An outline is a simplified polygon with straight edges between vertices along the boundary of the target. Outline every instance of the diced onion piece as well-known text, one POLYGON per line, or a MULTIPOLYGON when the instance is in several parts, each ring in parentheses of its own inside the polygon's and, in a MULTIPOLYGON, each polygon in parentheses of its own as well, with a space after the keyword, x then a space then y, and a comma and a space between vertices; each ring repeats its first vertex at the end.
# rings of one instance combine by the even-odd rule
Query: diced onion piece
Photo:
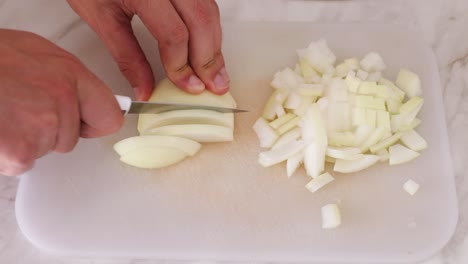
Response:
POLYGON ((280 136, 297 127, 299 122, 301 119, 301 117, 295 117, 283 125, 281 126, 276 130, 277 132, 280 136))
POLYGON ((344 61, 344 63, 352 70, 358 70, 360 68, 359 61, 357 58, 349 58, 344 61))
POLYGON ((311 97, 318 97, 323 95, 325 87, 323 84, 301 84, 298 89, 298 94, 302 96, 311 97))
POLYGON ((357 93, 358 91, 359 86, 361 85, 361 81, 360 79, 356 77, 354 72, 349 72, 345 80, 347 87, 349 92, 353 93, 357 93))
POLYGON ((400 128, 402 125, 402 118, 400 114, 396 114, 398 115, 392 115, 391 118, 391 129, 394 133, 400 130, 400 128))
POLYGON ((317 41, 310 43, 305 53, 304 57, 311 66, 319 72, 323 73, 327 73, 336 61, 336 57, 333 53, 329 48, 325 39, 321 39, 317 41))
POLYGON ((319 109, 322 113, 327 111, 328 110, 329 102, 328 97, 323 97, 318 100, 317 100, 316 104, 319 108, 319 109))
POLYGON ((376 110, 370 109, 366 109, 366 121, 367 125, 371 127, 372 128, 376 128, 377 126, 377 114, 376 110))
POLYGON ((382 135, 382 140, 384 140, 391 137, 392 136, 394 135, 392 134, 391 130, 387 129, 386 130, 383 136, 382 135))
POLYGON ((286 113, 286 112, 282 105, 277 105, 276 107, 276 111, 275 111, 278 118, 279 118, 285 115, 286 113))
POLYGON ((320 83, 321 79, 320 75, 317 72, 312 66, 308 64, 308 62, 304 59, 303 58, 300 62, 300 66, 302 74, 303 77, 306 83, 320 83))
POLYGON ((360 61, 360 65, 362 69, 368 72, 380 72, 386 69, 386 66, 382 58, 378 53, 374 52, 369 52, 371 53, 366 54, 362 60, 360 61))
POLYGON ((328 138, 329 146, 340 147, 352 147, 356 146, 355 141, 356 143, 356 138, 354 133, 353 133, 349 131, 345 132, 331 132, 328 134, 328 138))
POLYGON ((284 107, 288 109, 297 109, 301 106, 302 98, 300 95, 295 92, 292 92, 287 99, 284 104, 284 107))
POLYGON ((356 126, 356 128, 353 134, 354 134, 354 142, 353 146, 361 146, 369 137, 372 133, 373 133, 374 129, 370 127, 366 124, 361 124, 363 125, 356 126))
POLYGON ((403 124, 404 125, 410 124, 416 117, 417 115, 420 111, 423 105, 424 101, 422 98, 418 97, 414 96, 416 97, 413 97, 405 103, 400 107, 400 114, 404 117, 403 124))
POLYGON ((288 122, 296 117, 297 116, 291 113, 288 113, 283 116, 271 122, 270 121, 270 126, 275 129, 277 129, 288 122))
POLYGON ((355 106, 363 108, 373 108, 374 103, 373 100, 374 99, 372 96, 366 95, 357 95, 359 96, 355 96, 355 106))
POLYGON ((376 154, 380 157, 380 161, 383 162, 388 161, 389 159, 389 153, 387 149, 383 149, 379 150, 376 154))
POLYGON ((334 179, 330 173, 326 172, 311 180, 306 186, 306 187, 309 191, 313 193, 320 189, 334 180, 334 179))
POLYGON ((376 87, 376 96, 380 98, 386 99, 390 98, 390 94, 388 88, 384 85, 377 84, 376 87))
POLYGON ((287 159, 287 165, 286 163, 287 170, 287 174, 288 178, 292 177, 292 176, 297 170, 300 166, 304 159, 304 154, 301 150, 300 152, 298 152, 291 157, 287 159))
POLYGON ((387 128, 390 132, 391 128, 391 125, 390 116, 389 112, 385 111, 377 111, 377 126, 380 127, 387 128))
POLYGON ((297 127, 293 129, 284 134, 275 142, 271 148, 272 150, 275 149, 300 138, 302 134, 302 132, 301 128, 297 127))
POLYGON ((414 129, 420 125, 421 124, 421 120, 416 118, 409 124, 407 125, 401 125, 398 130, 400 132, 405 132, 409 130, 414 129))
POLYGON ((350 71, 352 71, 352 70, 348 64, 344 63, 337 65, 335 69, 335 74, 334 76, 339 78, 343 78, 347 76, 350 71))
POLYGON ((367 76, 366 82, 367 81, 374 82, 378 82, 382 77, 382 73, 380 72, 373 72, 371 73, 367 76))
POLYGON ((321 113, 319 108, 317 104, 311 104, 303 117, 302 124, 302 138, 307 144, 314 141, 319 142, 326 146, 328 144, 326 127, 321 113))
POLYGON ((285 68, 285 69, 276 73, 272 82, 271 81, 271 86, 276 89, 283 90, 292 90, 297 88, 300 84, 304 83, 304 79, 300 75, 295 72, 290 68, 285 68))
POLYGON ((333 157, 326 156, 325 158, 325 162, 329 163, 333 163, 333 165, 336 161, 336 158, 331 158, 333 157))
POLYGON ((401 142, 409 148, 414 151, 420 151, 427 148, 427 143, 425 139, 421 136, 414 130, 409 130, 402 134, 401 138, 401 142))
POLYGON ((336 102, 347 102, 348 100, 347 86, 345 81, 341 79, 337 78, 333 78, 330 82, 326 91, 327 92, 327 96, 331 101, 336 102))
POLYGON ((259 153, 259 162, 262 166, 267 167, 271 166, 284 161, 288 159, 297 153, 303 150, 305 145, 303 141, 293 141, 276 149, 264 152, 259 153))
POLYGON ((410 179, 404 183, 403 188, 404 190, 412 196, 418 191, 420 187, 417 183, 410 179))
POLYGON ((421 83, 419 76, 413 72, 409 70, 405 69, 401 69, 397 77, 396 81, 396 85, 397 85, 404 91, 405 91, 409 98, 416 96, 420 96, 422 94, 421 83))
POLYGON ((401 133, 397 133, 387 138, 382 140, 378 143, 374 145, 369 148, 372 153, 376 153, 381 150, 384 149, 385 149, 394 144, 401 138, 402 134, 401 133))
POLYGON ((355 126, 363 125, 367 125, 367 119, 366 110, 365 108, 357 107, 355 109, 354 107, 353 113, 352 124, 355 126))
POLYGON ((414 112, 415 111, 420 111, 418 110, 422 107, 424 100, 421 98, 416 96, 411 98, 400 107, 400 113, 403 114, 409 114, 414 112))
POLYGON ((389 156, 390 154, 389 163, 391 165, 395 165, 400 164, 411 161, 412 160, 416 158, 420 155, 419 153, 407 148, 400 144, 392 145, 389 149, 389 156))
POLYGON ((341 216, 339 208, 336 204, 327 204, 321 208, 322 222, 322 228, 325 229, 332 229, 336 228, 341 225, 341 216))
POLYGON ((392 114, 398 114, 400 110, 400 108, 402 104, 400 101, 392 98, 388 98, 386 101, 387 110, 392 114))
POLYGON ((354 160, 345 160, 337 159, 335 164, 334 167, 334 171, 342 173, 351 173, 360 171, 370 167, 371 166, 377 163, 380 159, 380 157, 376 155, 372 155, 367 154, 363 155, 358 159, 354 160))
POLYGON ((329 131, 336 131, 340 132, 345 131, 349 131, 352 126, 350 110, 349 103, 336 102, 330 104, 328 108, 327 115, 327 120, 326 124, 329 131))
POLYGON ((270 125, 265 119, 261 117, 257 120, 253 126, 253 129, 257 135, 258 138, 260 142, 260 146, 264 148, 268 148, 272 146, 278 138, 279 136, 278 134, 270 125))
POLYGON ((277 99, 283 98, 287 98, 285 97, 283 92, 277 90, 270 96, 265 105, 262 117, 268 120, 273 120, 277 115, 276 110, 277 112, 277 107, 278 105, 282 105, 282 103, 284 103, 277 99))
POLYGON ((305 147, 304 156, 304 166, 306 170, 308 176, 315 178, 321 174, 324 170, 325 163, 326 149, 326 144, 319 142, 314 141, 305 147))
POLYGON ((373 108, 377 110, 386 110, 385 101, 383 98, 374 98, 373 103, 374 103, 373 108))
POLYGON ((380 128, 376 128, 364 142, 360 147, 362 152, 363 153, 367 152, 368 148, 378 143, 383 137, 388 130, 386 128, 382 128, 378 127, 380 128))
POLYGON ((334 147, 329 146, 326 151, 326 155, 337 159, 348 160, 354 160, 358 159, 362 157, 361 150, 358 148, 352 148, 348 147, 344 148, 334 147))
POLYGON ((315 101, 315 97, 306 97, 302 96, 301 99, 299 107, 293 109, 294 114, 295 114, 298 116, 303 116, 307 110, 310 105, 315 101))
POLYGON ((391 93, 391 97, 393 97, 401 102, 404 98, 405 96, 405 92, 400 89, 391 81, 387 79, 383 78, 381 78, 378 82, 378 84, 383 85, 385 85, 388 89, 389 87, 389 92, 391 93))
POLYGON ((356 74, 356 78, 357 77, 363 81, 365 81, 369 75, 369 73, 363 70, 358 70, 356 74))
POLYGON ((375 82, 363 81, 360 85, 358 91, 359 94, 368 95, 375 95, 377 92, 377 83, 375 82))

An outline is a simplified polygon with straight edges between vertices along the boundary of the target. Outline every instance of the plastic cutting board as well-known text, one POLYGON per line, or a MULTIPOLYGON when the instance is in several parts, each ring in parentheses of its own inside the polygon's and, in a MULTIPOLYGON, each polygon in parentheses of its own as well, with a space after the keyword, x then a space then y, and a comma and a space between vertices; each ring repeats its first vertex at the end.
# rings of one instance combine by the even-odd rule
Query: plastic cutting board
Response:
MULTIPOLYGON (((250 109, 249 113, 236 115, 235 142, 223 144, 206 144, 197 156, 176 166, 160 170, 141 170, 121 164, 112 149, 113 143, 125 137, 136 135, 136 117, 128 116, 123 130, 118 134, 98 140, 81 140, 75 151, 66 155, 50 155, 38 161, 33 171, 22 176, 16 204, 17 220, 26 237, 38 247, 55 254, 82 257, 128 257, 160 259, 301 262, 352 262, 357 263, 410 262, 427 258, 443 247, 454 232, 457 216, 456 197, 438 72, 433 54, 417 33, 393 26, 357 24, 353 25, 321 25, 306 23, 244 23, 224 25, 224 52, 232 81, 232 91, 241 109, 250 109), (362 172, 350 175, 336 175, 336 181, 313 195, 304 188, 309 179, 302 170, 288 181, 284 164, 267 169, 256 164, 260 148, 251 127, 271 91, 269 83, 275 71, 295 64, 297 50, 320 38, 325 38, 340 60, 353 56, 362 57, 367 51, 378 51, 389 66, 385 75, 394 80, 400 67, 406 67, 420 74, 424 89, 425 104, 421 114, 422 124, 418 129, 430 145, 415 162, 393 167, 382 164, 362 172), (341 207, 343 225, 334 230, 321 230, 320 206, 334 202, 341 207), (421 184, 420 190, 413 198, 402 190, 403 183, 410 178, 421 184)), ((84 24, 58 43, 75 54, 118 93, 130 95, 131 91, 104 47, 84 24)), ((162 73, 155 41, 146 33, 139 22, 134 26, 159 79, 162 73)))

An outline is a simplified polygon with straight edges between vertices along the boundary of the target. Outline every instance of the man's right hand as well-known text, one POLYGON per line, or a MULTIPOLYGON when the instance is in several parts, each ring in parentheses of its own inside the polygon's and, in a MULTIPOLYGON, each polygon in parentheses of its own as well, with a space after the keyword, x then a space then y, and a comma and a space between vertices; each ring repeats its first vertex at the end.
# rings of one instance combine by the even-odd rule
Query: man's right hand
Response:
POLYGON ((72 151, 80 136, 87 138, 98 137, 113 133, 120 129, 123 122, 123 117, 119 107, 109 88, 92 73, 74 56, 45 39, 32 33, 9 30, 0 30, 0 174, 7 175, 18 175, 31 168, 35 160, 51 151, 62 153, 72 151))

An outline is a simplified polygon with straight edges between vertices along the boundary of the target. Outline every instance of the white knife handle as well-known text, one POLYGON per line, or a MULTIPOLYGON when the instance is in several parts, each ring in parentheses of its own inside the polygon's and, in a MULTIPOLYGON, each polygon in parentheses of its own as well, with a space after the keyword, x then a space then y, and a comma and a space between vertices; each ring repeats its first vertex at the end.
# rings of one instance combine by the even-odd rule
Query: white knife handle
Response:
POLYGON ((129 111, 132 103, 132 102, 131 98, 127 96, 117 95, 115 95, 115 97, 121 109, 125 116, 129 111))

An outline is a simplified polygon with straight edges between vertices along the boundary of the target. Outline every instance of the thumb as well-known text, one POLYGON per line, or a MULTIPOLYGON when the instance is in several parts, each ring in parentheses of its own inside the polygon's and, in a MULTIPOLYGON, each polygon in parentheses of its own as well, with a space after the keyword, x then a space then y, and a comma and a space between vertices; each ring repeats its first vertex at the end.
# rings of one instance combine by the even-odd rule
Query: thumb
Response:
POLYGON ((114 96, 109 88, 92 73, 86 70, 78 80, 77 86, 79 103, 80 107, 81 125, 80 135, 84 138, 93 138, 105 136, 117 132, 122 127, 124 120, 121 110, 114 96))

